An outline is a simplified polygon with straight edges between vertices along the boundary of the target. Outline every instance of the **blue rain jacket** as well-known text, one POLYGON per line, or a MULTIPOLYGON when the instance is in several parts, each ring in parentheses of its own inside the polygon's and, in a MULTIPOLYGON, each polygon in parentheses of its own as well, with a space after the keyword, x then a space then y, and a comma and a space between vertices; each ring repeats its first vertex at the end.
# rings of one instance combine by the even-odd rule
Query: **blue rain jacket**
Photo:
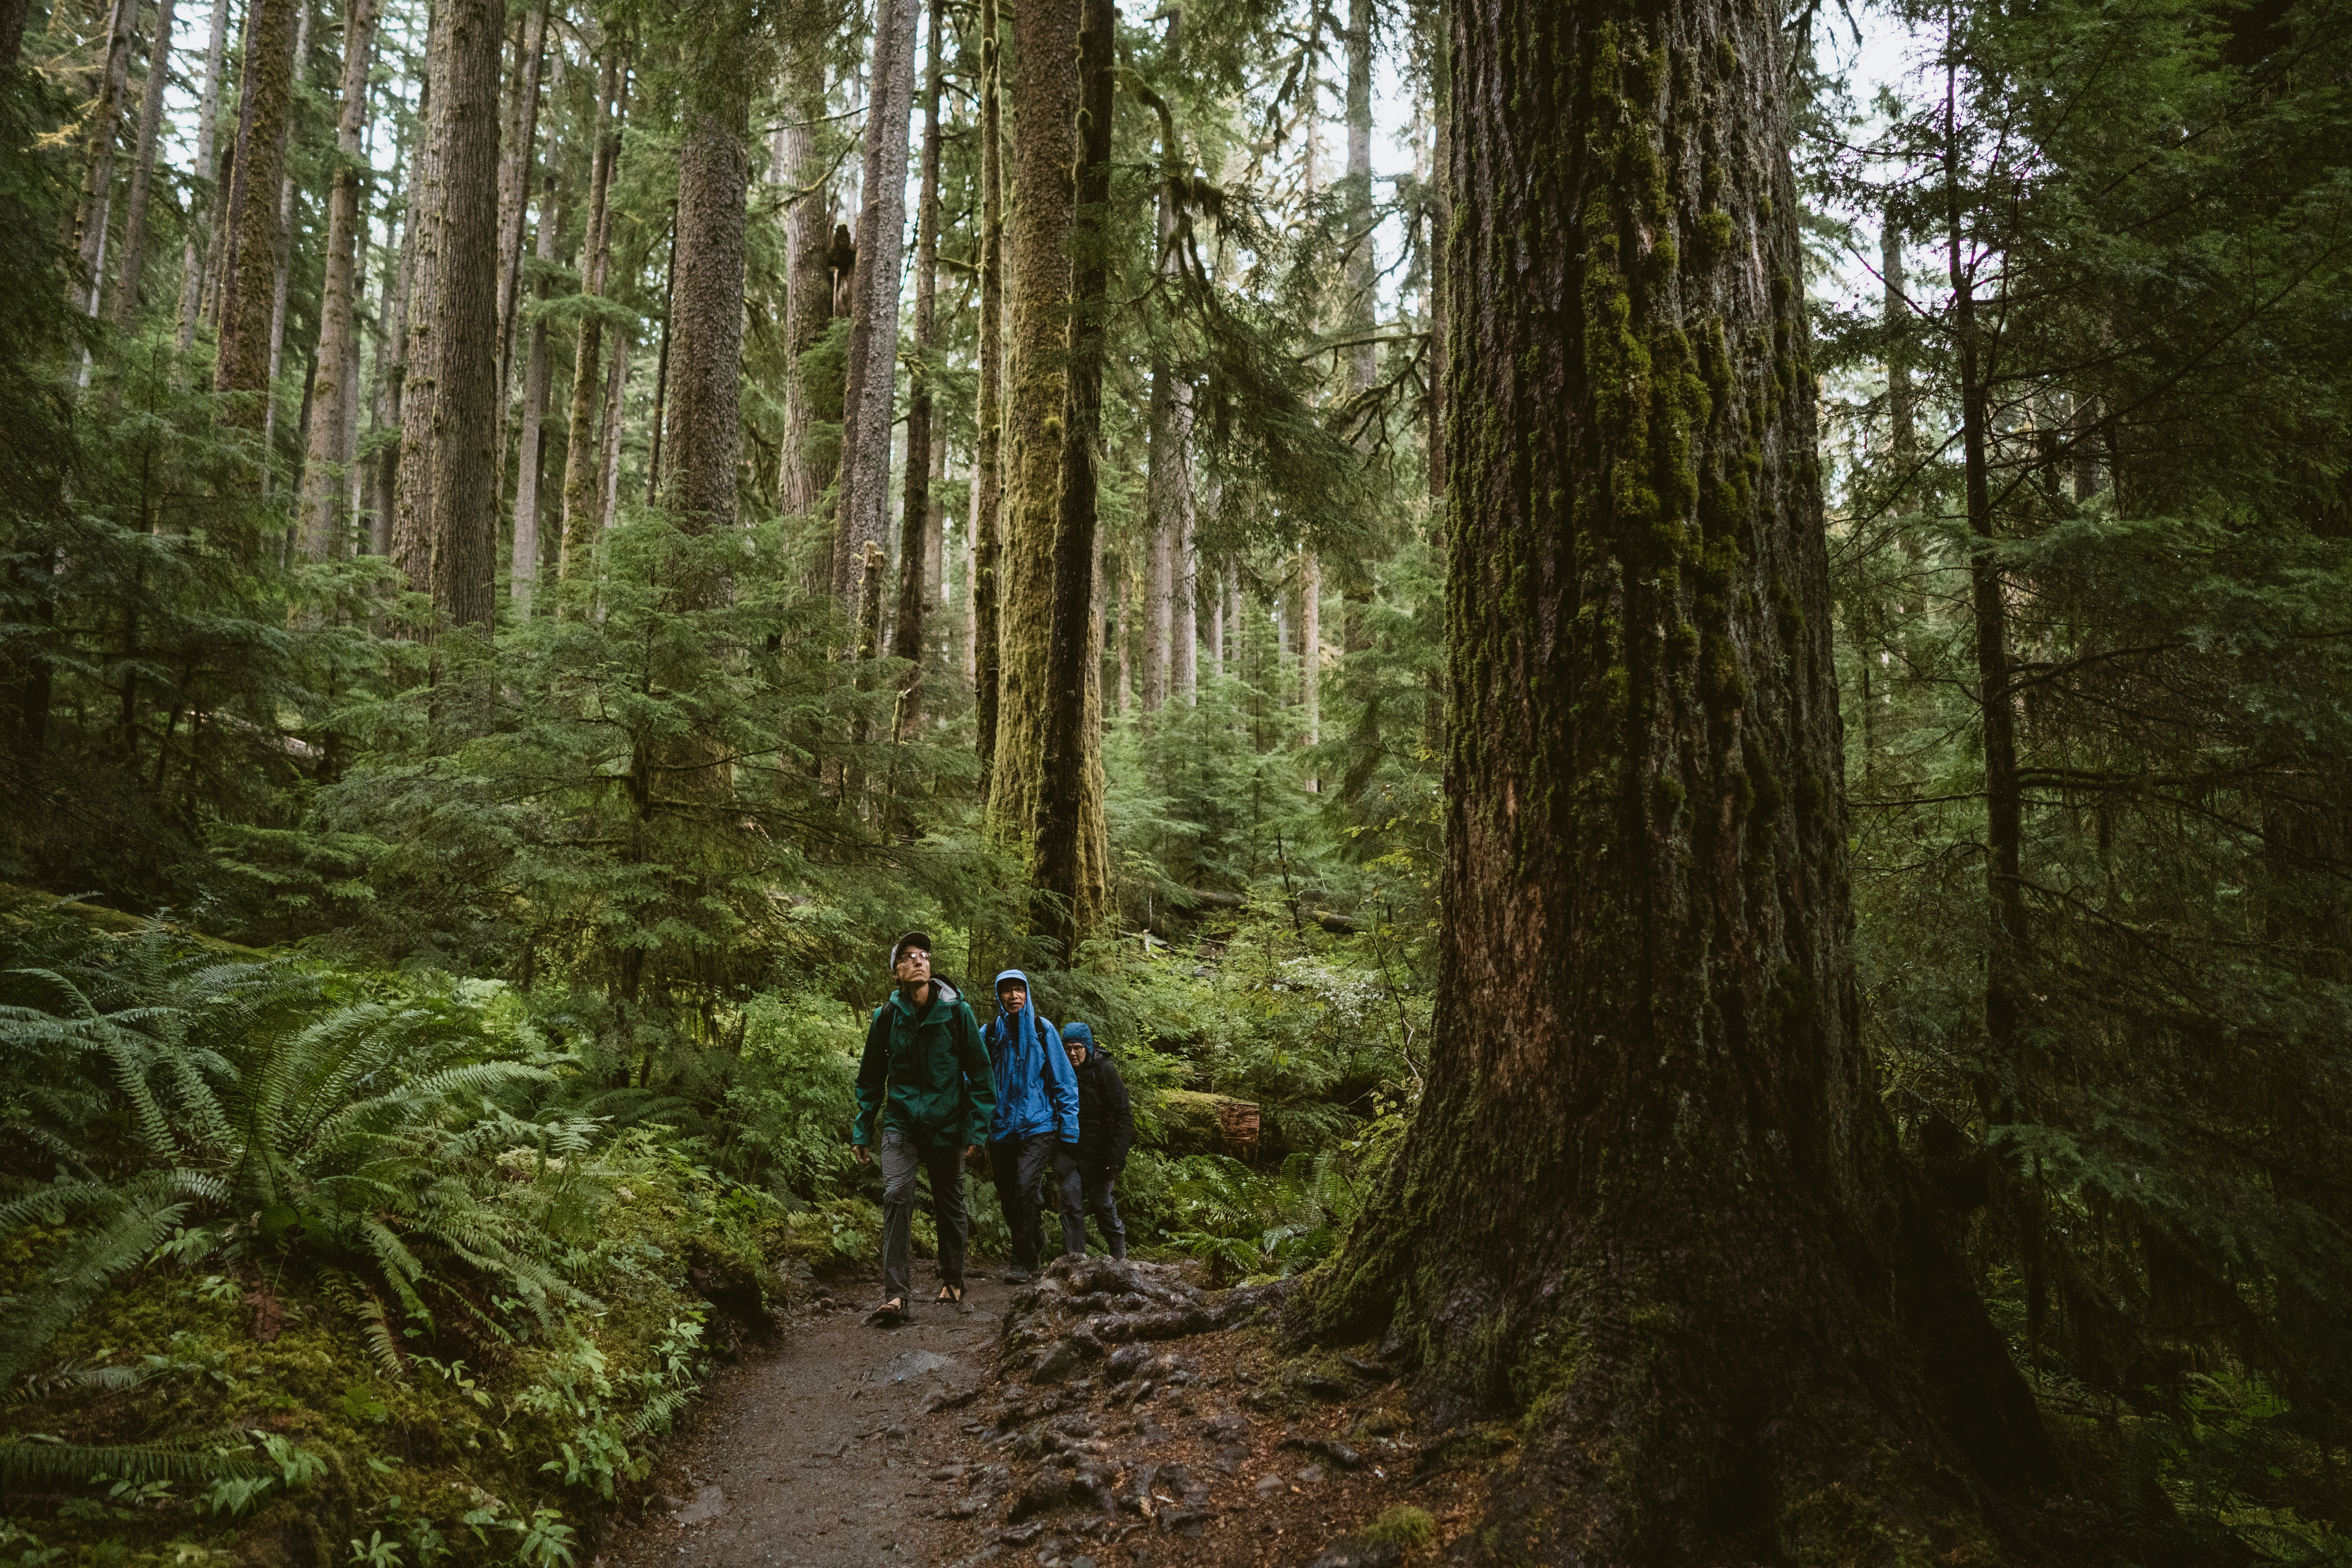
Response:
POLYGON ((998 974, 993 989, 1000 989, 1009 980, 1017 980, 1030 992, 1028 1004, 1017 1014, 1008 1015, 1001 1008, 984 1035, 996 1095, 989 1133, 990 1142, 1051 1134, 1061 1143, 1074 1145, 1079 1141, 1079 1104, 1076 1081, 1054 1025, 1038 1014, 1034 992, 1024 972, 1010 969, 998 974))

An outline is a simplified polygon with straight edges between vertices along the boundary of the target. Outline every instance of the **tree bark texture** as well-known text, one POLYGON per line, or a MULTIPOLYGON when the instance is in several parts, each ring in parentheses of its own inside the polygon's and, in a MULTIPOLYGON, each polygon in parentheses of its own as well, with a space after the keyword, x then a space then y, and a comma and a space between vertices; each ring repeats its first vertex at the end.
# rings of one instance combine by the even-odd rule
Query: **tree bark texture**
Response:
POLYGON ((1034 830, 1043 779, 1054 608, 1058 486, 1062 469, 1071 273, 1070 252, 1079 81, 1076 54, 1082 0, 1022 0, 1012 19, 1018 69, 1013 177, 1020 196, 1005 235, 1013 277, 1004 458, 995 746, 987 797, 988 831, 1000 843, 1026 843, 1034 830))
POLYGON ((217 126, 221 77, 225 67, 229 6, 228 0, 213 0, 204 82, 200 96, 194 171, 196 193, 202 200, 192 203, 184 250, 184 268, 178 309, 177 352, 184 359, 193 345, 206 268, 215 246, 200 244, 200 235, 217 234, 221 203, 217 182, 217 126))
POLYGON ((834 590, 854 612, 865 544, 887 541, 893 401, 905 227, 905 173, 913 93, 914 47, 919 0, 878 0, 858 223, 847 379, 841 447, 840 496, 835 528, 834 590))
MULTIPOLYGON (((685 106, 669 327, 672 370, 667 401, 663 501, 682 530, 696 534, 734 526, 741 443, 740 403, 746 267, 746 195, 750 175, 750 84, 724 57, 707 57, 697 73, 697 89, 685 106)), ((716 57, 741 39, 712 39, 716 57)))
MULTIPOLYGON (((800 360, 824 335, 834 315, 831 260, 832 214, 827 170, 820 152, 819 124, 826 114, 823 39, 806 29, 786 41, 783 96, 788 122, 782 131, 782 159, 790 191, 785 224, 788 275, 785 416, 779 507, 787 515, 814 517, 835 476, 835 464, 812 453, 808 446, 818 421, 800 360)), ((830 560, 818 569, 829 586, 830 560)))
POLYGON ((972 559, 970 588, 973 650, 970 663, 974 686, 979 800, 984 810, 991 805, 1000 709, 1000 528, 1003 497, 1003 371, 1002 50, 998 0, 981 0, 981 67, 980 122, 982 182, 972 559))
POLYGON ((928 6, 927 57, 915 265, 915 370, 911 372, 901 518, 900 580, 893 629, 892 656, 908 663, 893 727, 901 736, 912 733, 919 718, 931 551, 931 481, 934 465, 933 401, 929 367, 937 350, 936 286, 940 214, 941 54, 944 34, 940 0, 928 6))
POLYGON ((156 25, 146 79, 142 91, 131 178, 127 194, 122 239, 111 316, 119 327, 128 328, 135 322, 147 247, 147 222, 164 101, 171 75, 171 56, 175 8, 173 0, 158 0, 156 25))
POLYGON ((376 23, 376 0, 350 0, 347 11, 337 133, 337 160, 330 186, 316 390, 299 505, 299 537, 303 559, 321 561, 349 554, 351 542, 343 504, 347 426, 358 417, 347 397, 359 348, 356 322, 356 250, 361 224, 369 73, 376 23))
MULTIPOLYGON (((393 457, 394 479, 394 562, 414 590, 429 591, 434 540, 431 476, 426 465, 432 445, 438 378, 440 258, 444 235, 446 152, 442 144, 442 100, 451 90, 446 69, 429 72, 421 99, 422 134, 413 189, 403 352, 397 401, 402 437, 393 457)), ((427 57, 446 61, 450 0, 435 0, 427 30, 427 57)))
MULTIPOLYGON (((575 344, 574 372, 567 424, 567 444, 558 575, 562 582, 586 576, 593 568, 601 508, 596 419, 602 371, 603 320, 592 310, 581 318, 575 344)), ((583 265, 583 294, 599 300, 607 293, 610 260, 609 189, 620 149, 627 76, 617 41, 607 43, 595 99, 587 225, 583 265)))
POLYGON ((277 217, 291 111, 298 10, 305 0, 250 0, 243 89, 227 202, 220 333, 215 363, 215 391, 227 395, 218 415, 225 425, 259 432, 267 423, 270 326, 275 295, 277 217))
POLYGON ((441 0, 446 13, 445 69, 435 106, 435 159, 438 194, 438 286, 435 292, 435 385, 425 475, 430 486, 431 539, 430 590, 438 622, 472 628, 486 635, 493 629, 499 519, 497 342, 499 102, 505 25, 503 0, 441 0))
POLYGON ((1034 919, 1070 960, 1108 907, 1109 883, 1102 755, 1101 619, 1097 610, 1100 420, 1107 336, 1115 7, 1113 0, 1084 0, 1078 36, 1080 100, 1076 127, 1079 145, 1057 524, 1054 539, 1050 648, 1045 692, 1045 753, 1030 867, 1030 885, 1043 899, 1034 919))
POLYGON ((1517 1416, 1524 1447, 1489 1482, 1477 1539, 1516 1562, 1637 1563, 1842 1561, 1851 1542, 1914 1532, 1923 1556, 1958 1551, 2051 1455, 2029 1396, 1900 1155, 1859 1034, 1814 404, 1773 13, 1719 0, 1655 11, 1636 1, 1454 0, 1453 131, 1459 225, 1450 239, 1450 731, 1436 1053, 1412 1131, 1306 1312, 1327 1333, 1392 1331, 1409 1349, 1439 1427, 1484 1415, 1517 1416))

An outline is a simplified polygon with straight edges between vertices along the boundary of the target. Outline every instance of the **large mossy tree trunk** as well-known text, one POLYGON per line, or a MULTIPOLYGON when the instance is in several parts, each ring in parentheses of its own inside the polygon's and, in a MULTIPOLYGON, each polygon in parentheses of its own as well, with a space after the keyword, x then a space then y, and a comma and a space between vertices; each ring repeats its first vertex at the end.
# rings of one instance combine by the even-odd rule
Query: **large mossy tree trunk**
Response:
POLYGON ((1102 738, 1102 619, 1097 610, 1099 574, 1097 514, 1102 441, 1101 423, 1108 303, 1115 5, 1112 0, 1083 0, 1078 36, 1078 155, 1060 472, 1054 541, 1050 637, 1044 697, 1044 758, 1029 866, 1029 883, 1040 898, 1034 923, 1072 960, 1108 907, 1109 888, 1102 738))
POLYGON ((1034 832, 1044 779, 1048 669, 1051 651, 1071 278, 1070 238, 1075 195, 1076 120, 1080 79, 1076 54, 1082 0, 1025 0, 1013 10, 1014 91, 1013 183, 1019 193, 1005 236, 1013 279, 1008 385, 1004 421, 1005 479, 997 566, 1000 578, 994 754, 986 789, 988 833, 999 843, 1025 845, 1034 832))
POLYGON ((971 604, 979 800, 985 810, 991 800, 1001 698, 1000 572, 1003 469, 1003 378, 1002 49, 997 0, 980 0, 981 80, 979 128, 982 168, 977 385, 971 604))
POLYGON ((1843 1561, 1853 1540, 1918 1539, 1921 1557, 1984 1556, 1985 1533, 2051 1458, 2030 1398, 1898 1151, 1858 1030, 1814 404, 1772 13, 1716 0, 1664 10, 1616 0, 1570 9, 1532 0, 1454 0, 1448 425, 1452 716, 1436 1052, 1412 1132, 1304 1313, 1324 1334, 1394 1333, 1439 1424, 1511 1416, 1523 1450, 1490 1479, 1476 1556, 1554 1563, 1843 1561))

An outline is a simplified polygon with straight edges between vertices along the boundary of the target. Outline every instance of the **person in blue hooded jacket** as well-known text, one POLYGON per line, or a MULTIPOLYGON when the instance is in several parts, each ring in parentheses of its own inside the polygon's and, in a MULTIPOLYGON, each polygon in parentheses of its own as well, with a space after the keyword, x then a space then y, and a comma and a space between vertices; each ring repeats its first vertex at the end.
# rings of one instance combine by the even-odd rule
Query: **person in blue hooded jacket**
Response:
POLYGON ((1008 1283, 1025 1283, 1034 1278, 1045 1249, 1040 1186, 1054 1153, 1064 1145, 1075 1151, 1080 1138, 1077 1082, 1053 1023, 1039 1016, 1030 998, 1028 978, 1023 971, 1008 968, 995 978, 998 1009, 984 1036, 996 1097, 988 1135, 991 1170, 1013 1241, 1013 1266, 1003 1276, 1008 1283))

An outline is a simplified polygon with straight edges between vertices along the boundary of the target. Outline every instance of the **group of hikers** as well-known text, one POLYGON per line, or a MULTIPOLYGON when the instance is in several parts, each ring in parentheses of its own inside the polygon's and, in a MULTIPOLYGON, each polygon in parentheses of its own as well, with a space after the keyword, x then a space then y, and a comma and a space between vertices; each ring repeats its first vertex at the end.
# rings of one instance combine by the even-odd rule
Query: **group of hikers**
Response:
POLYGON ((1063 1252, 1083 1256, 1090 1215, 1114 1259, 1126 1255, 1126 1236, 1113 1192, 1135 1136, 1129 1093, 1115 1065, 1083 1022, 1053 1023, 1039 1014, 1024 972, 1008 968, 995 977, 996 1012, 983 1031, 963 996, 932 971, 931 937, 919 929, 900 936, 890 952, 894 991, 872 1016, 857 1077, 853 1154, 861 1163, 878 1157, 883 1181, 883 1299, 868 1321, 884 1325, 904 1319, 911 1298, 910 1228, 919 1174, 928 1175, 938 1237, 939 1302, 963 1306, 969 1222, 964 1193, 964 1165, 983 1148, 1012 1240, 1011 1284, 1034 1280, 1045 1255, 1043 1183, 1049 1166, 1058 1193, 1063 1252))

